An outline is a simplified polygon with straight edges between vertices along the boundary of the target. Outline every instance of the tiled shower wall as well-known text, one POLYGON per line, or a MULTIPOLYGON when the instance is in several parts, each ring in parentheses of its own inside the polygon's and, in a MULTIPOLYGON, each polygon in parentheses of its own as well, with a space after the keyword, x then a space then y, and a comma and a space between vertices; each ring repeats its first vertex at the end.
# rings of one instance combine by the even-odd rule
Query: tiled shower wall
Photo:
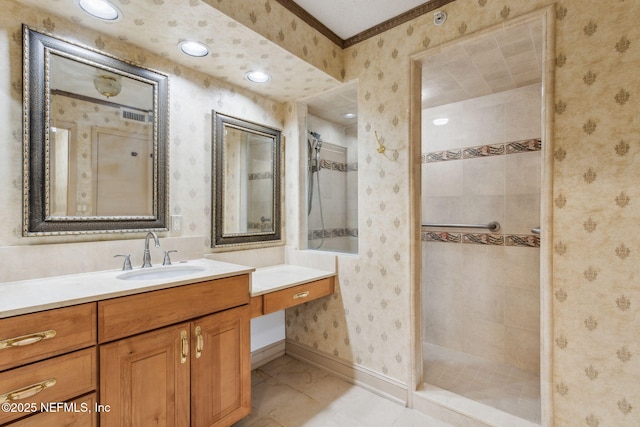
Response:
POLYGON ((531 229, 540 225, 541 140, 541 86, 537 85, 423 110, 422 222, 480 224, 498 221, 502 227, 498 232, 424 227, 422 232, 423 248, 423 337, 426 342, 537 372, 539 368, 539 309, 540 303, 539 280, 539 236, 532 234, 531 229), (436 126, 431 122, 438 117, 449 117, 449 123, 444 126, 436 126))
POLYGON ((357 196, 357 151, 356 147, 357 137, 354 130, 337 125, 313 116, 308 116, 308 130, 320 133, 323 142, 320 154, 320 184, 324 222, 324 231, 323 230, 319 210, 317 177, 314 173, 312 209, 308 219, 308 232, 309 246, 321 250, 352 253, 356 253, 358 249, 357 196), (324 241, 320 247, 321 238, 324 233, 324 241))

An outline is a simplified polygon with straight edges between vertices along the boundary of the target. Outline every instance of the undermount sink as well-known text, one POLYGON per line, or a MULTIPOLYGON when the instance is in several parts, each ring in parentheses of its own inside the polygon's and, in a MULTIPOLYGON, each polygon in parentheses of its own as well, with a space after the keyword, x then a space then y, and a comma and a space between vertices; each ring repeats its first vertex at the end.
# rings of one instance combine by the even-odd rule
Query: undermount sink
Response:
POLYGON ((186 276, 204 271, 205 267, 190 265, 173 265, 171 266, 166 266, 151 268, 146 268, 138 270, 125 272, 115 277, 118 279, 123 280, 139 280, 162 279, 186 276))

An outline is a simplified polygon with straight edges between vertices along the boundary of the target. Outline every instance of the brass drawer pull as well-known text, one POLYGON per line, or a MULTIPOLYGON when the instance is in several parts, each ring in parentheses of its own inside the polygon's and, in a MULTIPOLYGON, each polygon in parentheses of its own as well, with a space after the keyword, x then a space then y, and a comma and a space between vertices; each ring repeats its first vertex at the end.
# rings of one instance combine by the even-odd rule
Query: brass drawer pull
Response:
POLYGON ((2 340, 0 342, 0 349, 24 346, 34 344, 43 340, 52 338, 56 336, 56 330, 48 330, 40 332, 2 340))
POLYGON ((195 330, 196 336, 196 350, 195 357, 200 359, 204 344, 204 342, 200 325, 199 327, 198 325, 195 330))
POLYGON ((35 395, 52 386, 57 382, 55 378, 52 378, 35 384, 4 394, 0 395, 0 404, 7 402, 9 402, 26 399, 35 395))
POLYGON ((187 333, 186 331, 182 331, 180 336, 181 338, 181 362, 182 364, 186 363, 189 351, 189 346, 188 342, 187 333))
POLYGON ((305 298, 311 293, 308 291, 304 291, 302 292, 301 292, 294 294, 293 299, 305 298))

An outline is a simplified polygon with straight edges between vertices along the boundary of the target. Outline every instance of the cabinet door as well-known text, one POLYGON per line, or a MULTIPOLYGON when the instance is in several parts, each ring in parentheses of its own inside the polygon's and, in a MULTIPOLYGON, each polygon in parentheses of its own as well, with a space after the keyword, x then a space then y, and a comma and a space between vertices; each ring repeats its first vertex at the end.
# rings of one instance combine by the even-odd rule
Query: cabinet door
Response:
POLYGON ((250 370, 250 309, 248 304, 243 306, 204 317, 192 322, 192 342, 191 397, 191 419, 193 427, 228 426, 250 413, 250 391, 251 387, 250 370))
POLYGON ((109 406, 108 411, 100 412, 100 426, 142 427, 153 426, 180 427, 189 426, 189 378, 190 368, 189 347, 189 323, 183 323, 100 346, 100 404, 109 406))

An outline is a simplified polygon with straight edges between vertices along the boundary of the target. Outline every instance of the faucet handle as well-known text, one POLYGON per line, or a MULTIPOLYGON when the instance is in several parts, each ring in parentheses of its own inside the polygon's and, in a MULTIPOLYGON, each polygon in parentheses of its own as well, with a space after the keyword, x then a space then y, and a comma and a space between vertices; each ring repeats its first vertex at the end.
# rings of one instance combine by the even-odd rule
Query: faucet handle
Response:
POLYGON ((124 257, 124 263, 122 269, 123 270, 132 270, 132 267, 130 259, 130 254, 117 254, 119 255, 114 255, 114 258, 119 257, 124 257))
POLYGON ((177 252, 179 252, 176 250, 168 250, 164 252, 164 256, 163 265, 171 265, 170 253, 177 252))

